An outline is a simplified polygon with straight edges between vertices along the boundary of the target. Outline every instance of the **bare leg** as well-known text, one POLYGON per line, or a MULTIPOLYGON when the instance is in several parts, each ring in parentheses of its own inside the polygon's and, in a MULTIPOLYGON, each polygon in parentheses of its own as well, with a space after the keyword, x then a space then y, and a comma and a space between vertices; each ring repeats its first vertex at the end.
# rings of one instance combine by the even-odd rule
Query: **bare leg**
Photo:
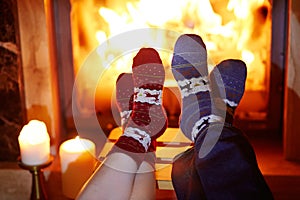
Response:
POLYGON ((134 183, 130 200, 136 200, 145 199, 146 196, 148 200, 155 200, 156 198, 156 183, 154 171, 153 167, 147 162, 142 162, 135 177, 134 183))
POLYGON ((129 199, 131 194, 133 183, 134 182, 137 169, 137 165, 135 161, 131 157, 126 154, 120 153, 111 153, 107 158, 102 165, 98 167, 98 168, 93 175, 87 182, 76 199, 88 200, 101 199, 116 200, 120 200, 129 199))

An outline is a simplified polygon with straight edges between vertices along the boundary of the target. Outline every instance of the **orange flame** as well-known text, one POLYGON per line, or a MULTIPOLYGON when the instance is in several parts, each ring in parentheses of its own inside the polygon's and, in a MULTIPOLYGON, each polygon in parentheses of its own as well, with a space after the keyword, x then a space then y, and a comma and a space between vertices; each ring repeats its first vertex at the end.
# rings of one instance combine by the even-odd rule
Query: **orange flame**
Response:
MULTIPOLYGON (((266 91, 268 87, 268 74, 270 62, 271 30, 271 18, 270 13, 271 7, 268 0, 231 0, 227 1, 207 0, 158 0, 122 1, 112 0, 103 5, 99 5, 98 14, 98 28, 82 30, 84 38, 88 38, 97 39, 98 44, 93 43, 93 47, 89 46, 89 42, 82 42, 81 38, 75 37, 74 43, 83 44, 74 57, 78 59, 76 70, 78 70, 80 65, 86 55, 87 50, 91 51, 94 48, 99 44, 103 44, 110 37, 126 31, 138 28, 153 27, 159 27, 183 33, 193 33, 201 35, 206 44, 209 57, 213 65, 225 59, 232 58, 244 60, 248 67, 248 74, 246 88, 247 91, 266 91)), ((118 58, 118 62, 111 63, 116 57, 116 52, 122 51, 122 49, 108 49, 105 55, 100 55, 103 65, 112 67, 111 72, 113 84, 116 78, 121 72, 130 71, 133 54, 118 58)), ((167 69, 170 65, 171 56, 170 53, 160 52, 163 62, 167 69)), ((89 5, 92 7, 85 9, 93 10, 95 5, 90 5, 92 0, 86 0, 90 3, 81 3, 82 10, 89 5)), ((171 45, 163 43, 168 38, 161 38, 162 45, 171 45)), ((89 80, 93 80, 91 72, 87 76, 89 80)), ((84 14, 89 16, 92 14, 84 14)), ((143 45, 147 46, 147 42, 143 45)))

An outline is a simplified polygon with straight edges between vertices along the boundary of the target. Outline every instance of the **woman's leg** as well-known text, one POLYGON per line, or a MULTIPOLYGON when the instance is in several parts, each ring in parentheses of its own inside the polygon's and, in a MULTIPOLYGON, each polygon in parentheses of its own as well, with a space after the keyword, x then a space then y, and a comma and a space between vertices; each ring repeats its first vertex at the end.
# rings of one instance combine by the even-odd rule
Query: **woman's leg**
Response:
POLYGON ((146 196, 148 200, 155 200, 156 198, 156 182, 154 170, 153 165, 149 164, 149 163, 144 161, 140 166, 136 175, 135 178, 134 182, 131 196, 130 200, 136 200, 145 199, 146 196))
POLYGON ((115 152, 109 155, 102 165, 100 165, 94 173, 92 177, 88 180, 86 185, 85 185, 76 199, 90 200, 99 199, 115 200, 119 200, 129 199, 131 194, 133 183, 135 179, 135 174, 138 168, 137 167, 136 161, 132 159, 129 155, 122 153, 115 152))

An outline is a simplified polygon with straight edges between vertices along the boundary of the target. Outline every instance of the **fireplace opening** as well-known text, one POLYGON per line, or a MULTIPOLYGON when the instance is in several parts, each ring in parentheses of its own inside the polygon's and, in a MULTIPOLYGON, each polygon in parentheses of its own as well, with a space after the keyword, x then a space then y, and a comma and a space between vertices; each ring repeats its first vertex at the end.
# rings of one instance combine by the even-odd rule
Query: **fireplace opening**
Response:
MULTIPOLYGON (((181 33, 195 33, 201 35, 207 46, 210 69, 216 64, 225 59, 232 58, 243 60, 247 64, 248 72, 245 94, 236 112, 236 122, 245 129, 281 129, 282 87, 284 60, 283 56, 284 44, 274 44, 274 41, 286 36, 279 35, 277 30, 285 28, 284 20, 285 5, 281 2, 273 0, 253 0, 249 1, 229 0, 220 2, 215 0, 164 1, 132 0, 125 1, 111 0, 101 1, 86 0, 82 1, 70 1, 70 22, 72 41, 72 60, 75 77, 82 66, 93 51, 97 51, 97 47, 102 44, 109 38, 127 31, 139 28, 159 28, 171 30, 181 33)), ((104 130, 108 132, 113 128, 120 125, 118 116, 113 114, 116 110, 114 103, 114 85, 119 73, 130 71, 132 60, 138 49, 129 53, 122 57, 117 57, 123 49, 111 49, 107 48, 106 52, 95 58, 95 62, 89 62, 90 71, 80 72, 85 78, 76 87, 78 97, 76 105, 83 118, 89 115, 92 110, 96 109, 98 120, 104 130), (103 77, 97 77, 94 71, 103 70, 103 77)), ((164 103, 168 113, 170 126, 177 126, 180 110, 177 87, 172 76, 170 68, 171 51, 158 50, 162 58, 167 73, 164 103)), ((73 127, 71 116, 65 116, 68 128, 73 127)), ((161 46, 167 50, 174 44, 166 44, 170 46, 161 46)), ((163 41, 168 41, 168 38, 158 38, 163 41)))

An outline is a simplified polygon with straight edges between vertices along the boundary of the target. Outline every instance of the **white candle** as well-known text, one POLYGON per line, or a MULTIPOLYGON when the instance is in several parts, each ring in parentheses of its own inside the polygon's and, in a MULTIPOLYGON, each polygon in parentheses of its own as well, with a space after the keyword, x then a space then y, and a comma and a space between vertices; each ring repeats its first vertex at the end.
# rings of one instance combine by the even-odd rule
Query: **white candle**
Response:
POLYGON ((22 163, 26 164, 27 165, 32 165, 32 166, 46 163, 49 159, 50 155, 50 138, 47 131, 47 128, 44 122, 36 120, 31 120, 28 124, 23 127, 18 138, 20 149, 21 159, 22 163))
POLYGON ((78 136, 74 139, 68 140, 61 144, 59 151, 61 167, 62 179, 62 190, 64 195, 69 198, 74 199, 77 195, 84 184, 87 180, 92 174, 94 170, 96 160, 95 157, 95 145, 92 141, 85 139, 79 138, 78 136))

